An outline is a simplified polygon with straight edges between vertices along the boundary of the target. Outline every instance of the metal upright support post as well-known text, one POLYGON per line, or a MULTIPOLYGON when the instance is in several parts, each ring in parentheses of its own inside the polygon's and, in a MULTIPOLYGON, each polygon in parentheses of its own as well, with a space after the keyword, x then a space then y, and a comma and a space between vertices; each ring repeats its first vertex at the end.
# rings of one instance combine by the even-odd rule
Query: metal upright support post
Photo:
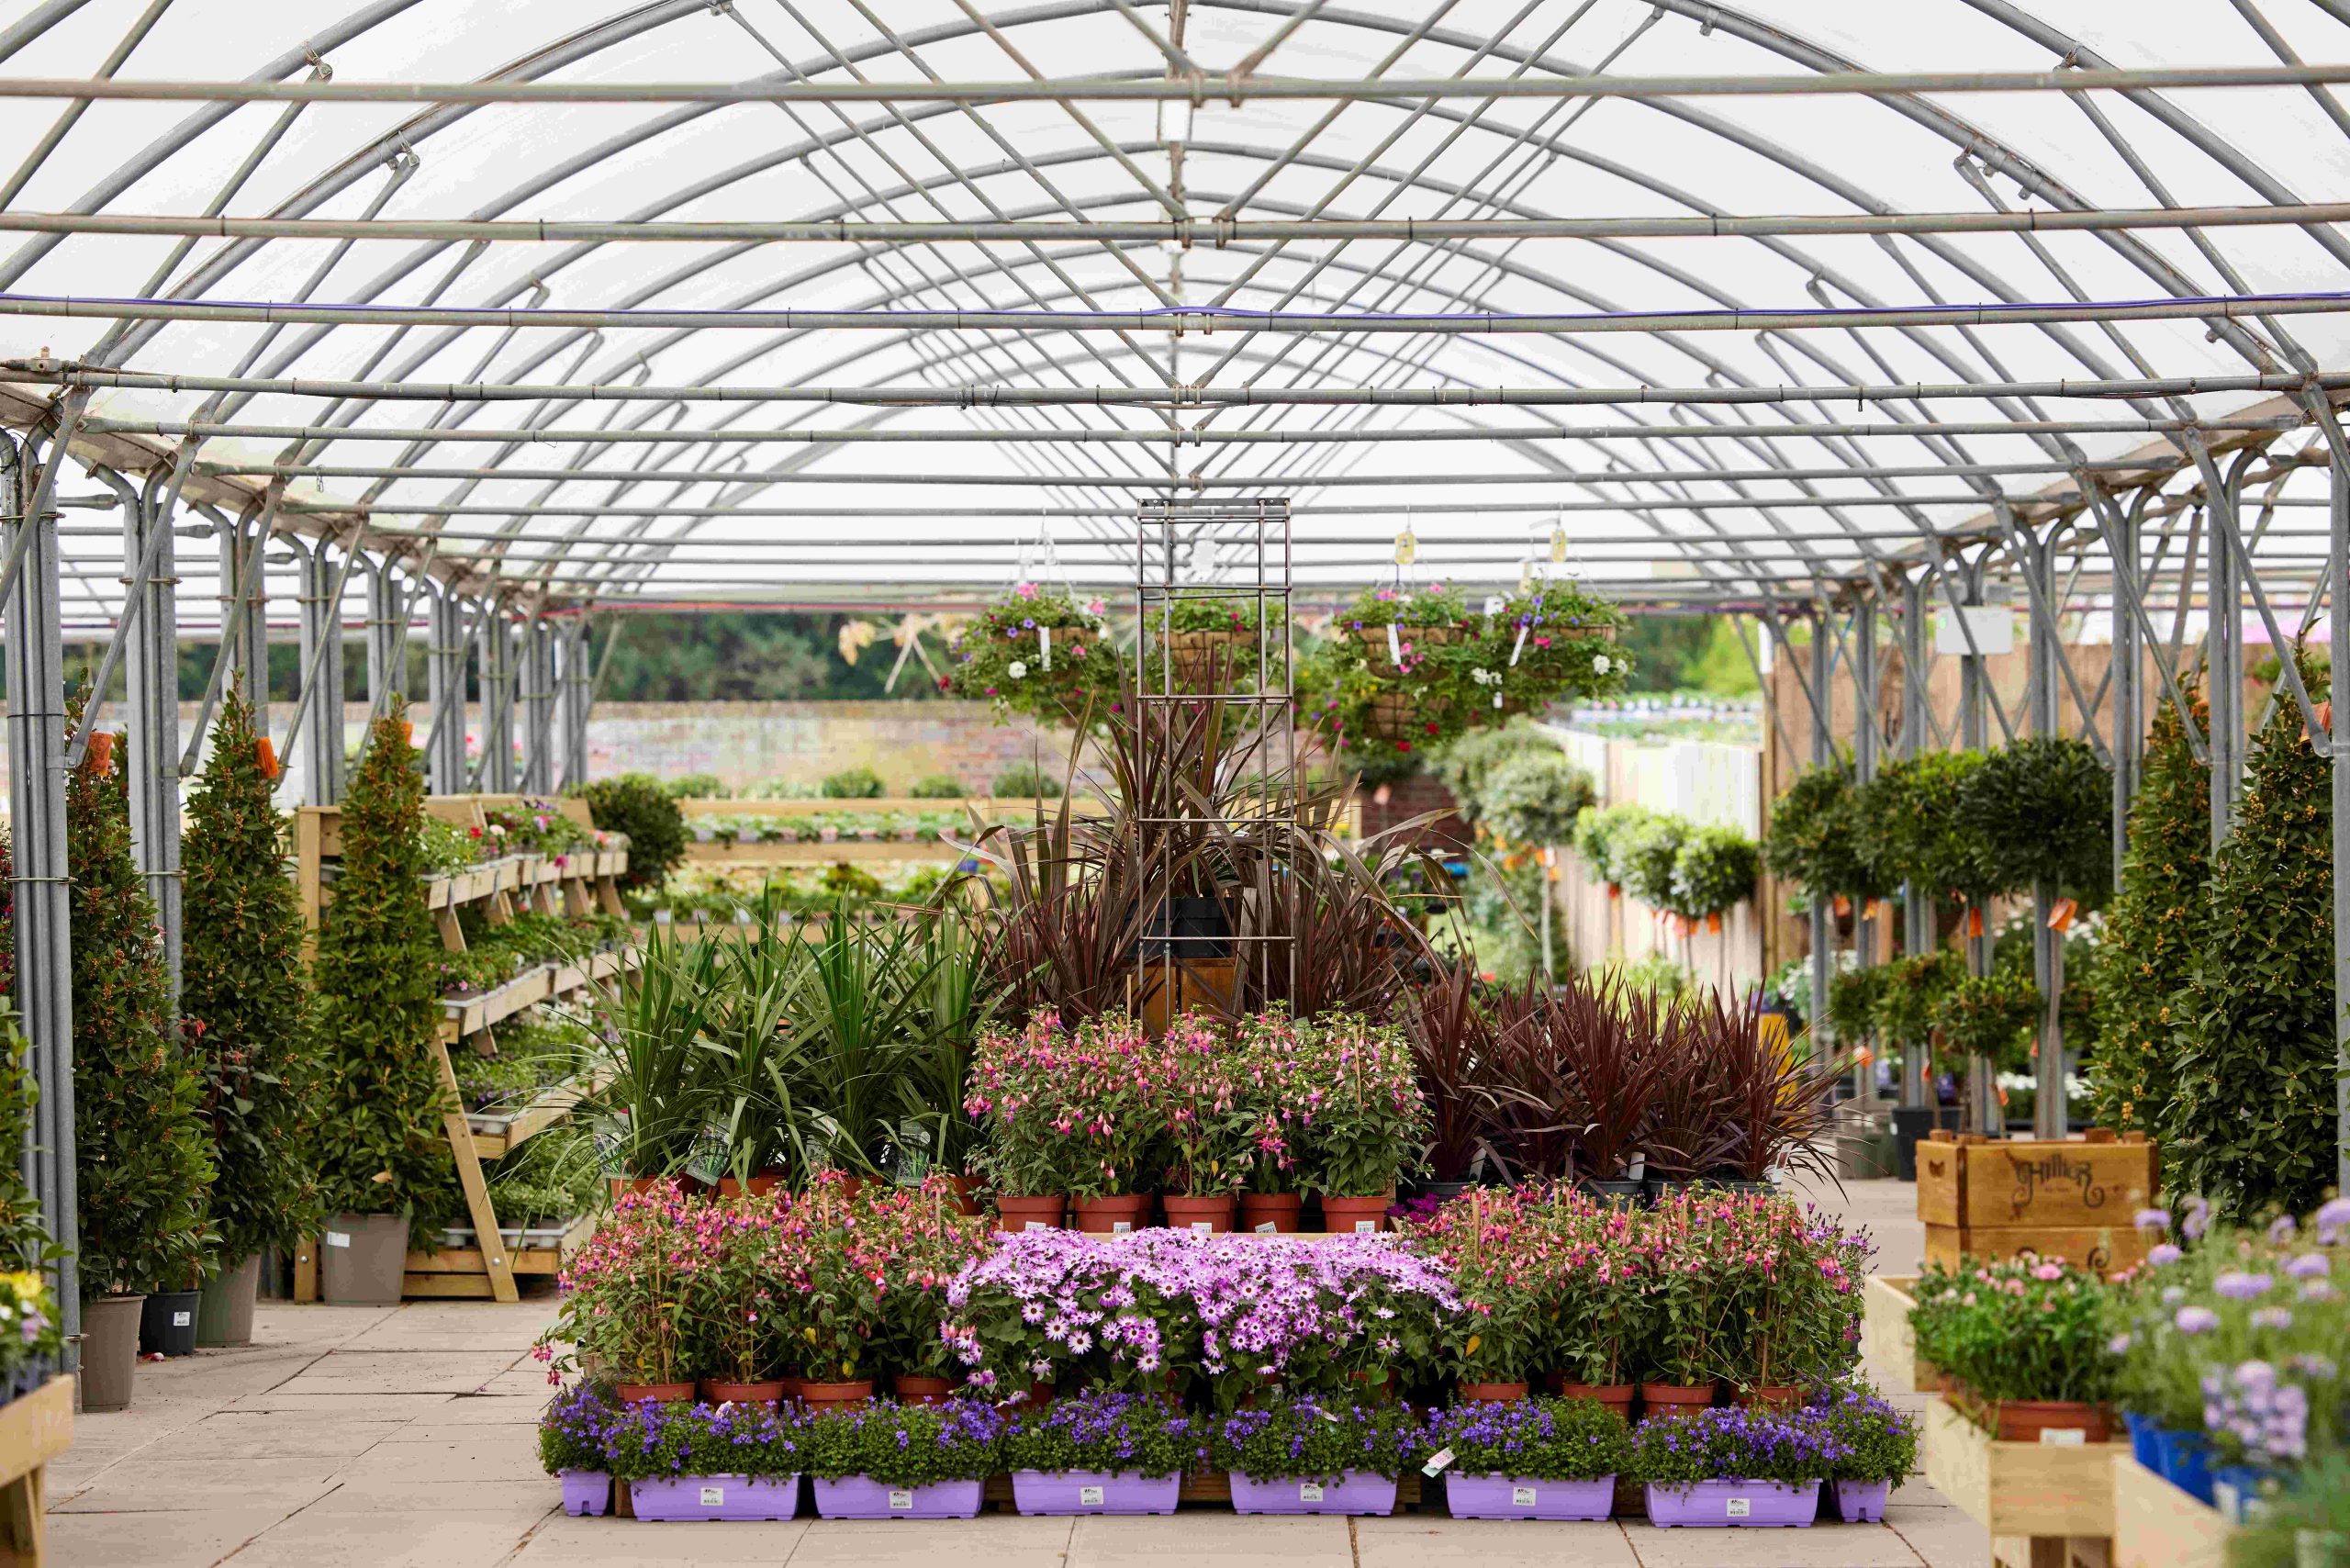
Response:
POLYGON ((264 737, 269 734, 265 554, 270 543, 269 509, 253 515, 234 517, 219 532, 221 600, 220 651, 239 691, 252 708, 255 734, 264 737), (241 574, 239 568, 250 551, 252 563, 241 574), (235 586, 241 581, 247 585, 241 601, 235 586))
MULTIPOLYGON (((2350 999, 2350 705, 2336 689, 2332 706, 2332 833, 2334 975, 2334 1026, 2337 1047, 2337 1190, 2350 1193, 2350 1012, 2344 1009, 2350 999)), ((2350 648, 2350 456, 2329 413, 2326 422, 2332 444, 2330 505, 2331 648, 2350 648)))
MULTIPOLYGON (((2212 850, 2216 853, 2232 833, 2243 767, 2244 734, 2240 588, 2232 553, 2224 546, 2216 522, 2206 555, 2207 662, 2206 689, 2210 727, 2210 805, 2212 850)), ((2209 509, 2232 508, 2233 498, 2223 485, 2211 487, 2209 509)))
POLYGON ((515 773, 512 755, 514 733, 512 653, 513 639, 511 623, 492 605, 484 618, 480 634, 482 718, 479 734, 482 754, 478 775, 479 788, 483 792, 504 794, 515 792, 515 773))
POLYGON ((464 743, 465 724, 467 650, 464 633, 464 603, 454 590, 426 587, 430 610, 430 642, 427 663, 428 695, 433 715, 426 750, 428 789, 434 794, 462 794, 466 789, 464 743))
MULTIPOLYGON (((1960 729, 1963 748, 1981 751, 1986 743, 1984 711, 1988 678, 1983 655, 1974 653, 1960 654, 1960 729)), ((1989 1059, 1976 1055, 1968 1063, 1969 1103, 1968 1115, 1976 1132, 1992 1133, 1998 1131, 2000 1121, 1989 1059)), ((1990 939, 1989 932, 1975 930, 1984 916, 1980 906, 1970 906, 1964 945, 1970 973, 1980 977, 1986 971, 1990 939)), ((1967 608, 1982 605, 1984 560, 1979 555, 1975 563, 1963 568, 1967 608)))
POLYGON ((586 618, 574 618, 564 622, 558 634, 558 717, 561 750, 559 787, 567 790, 585 785, 588 779, 588 729, 593 698, 589 627, 586 618))
MULTIPOLYGON (((1876 646, 1877 605, 1874 586, 1855 601, 1851 621, 1854 707, 1854 777, 1856 784, 1866 785, 1876 777, 1879 747, 1878 711, 1880 669, 1876 646)), ((1855 908, 1856 965, 1864 969, 1875 963, 1879 930, 1869 902, 1855 908)), ((1856 1102, 1864 1105, 1874 1103, 1874 1066, 1856 1060, 1853 1069, 1853 1090, 1856 1102)))
POLYGON ((366 662, 367 694, 372 711, 389 712, 388 703, 378 701, 387 690, 405 694, 407 684, 405 655, 397 634, 408 615, 409 596, 393 574, 390 555, 376 559, 370 573, 364 646, 366 662))
MULTIPOLYGON (((1814 1068, 1824 1072, 1829 1057, 1819 1044, 1826 1036, 1830 989, 1834 971, 1835 923, 1831 897, 1815 889, 1809 913, 1810 947, 1810 1018, 1815 1048, 1814 1068)), ((1813 711, 1810 759, 1814 767, 1828 766, 1836 760, 1830 724, 1833 705, 1830 693, 1831 634, 1825 605, 1812 621, 1810 655, 1812 689, 1818 699, 1813 711)))
POLYGON ((2140 517, 2135 508, 2117 509, 2118 521, 2111 531, 2111 569, 2117 579, 2112 596, 2111 679, 2112 700, 2110 745, 2114 767, 2111 828, 2114 877, 2118 887, 2128 848, 2129 811, 2139 783, 2142 738, 2146 722, 2143 711, 2143 661, 2136 619, 2127 611, 2125 595, 2138 589, 2140 574, 2140 517))
POLYGON ((149 548, 156 551, 151 577, 139 591, 141 605, 129 633, 127 660, 128 781, 134 856, 162 927, 173 998, 180 993, 183 944, 179 700, 175 550, 168 475, 160 471, 150 477, 141 493, 126 497, 125 551, 132 570, 149 548))
MULTIPOLYGON (((1899 753, 1904 759, 1915 759, 1927 750, 1929 724, 1926 706, 1930 694, 1925 679, 1930 644, 1925 625, 1926 574, 1922 571, 1904 582, 1902 620, 1903 655, 1906 666, 1899 753)), ((1904 947, 1908 955, 1920 955, 1933 948, 1934 890, 1906 883, 1903 890, 1904 947)), ((1914 1109, 1928 1103, 1923 1048, 1906 1048, 1901 1068, 1901 1104, 1914 1109)))
POLYGON ((4 608, 8 696, 6 723, 14 857, 12 890, 18 1010, 39 1095, 22 1159, 46 1227, 64 1245, 54 1266, 68 1371, 77 1366, 82 1298, 73 1243, 78 1234, 72 1018, 69 876, 65 817, 63 661, 55 513, 24 516, 37 490, 28 457, 12 440, 0 435, 0 460, 12 471, 0 497, 9 513, 6 532, 9 554, 21 563, 4 608))
MULTIPOLYGON (((2062 1138, 2068 1129, 2065 1099, 2065 1057, 2059 1020, 2062 985, 2062 934, 2050 928, 2057 889, 2055 883, 2042 876, 2033 884, 2032 941, 2035 982, 2043 1000, 2043 1014, 2036 1032, 2034 1116, 2034 1136, 2044 1139, 2062 1138)), ((2027 712, 2031 734, 2037 738, 2060 736, 2057 600, 2063 586, 2055 566, 2053 530, 2043 539, 2020 530, 2024 568, 2042 586, 2035 599, 2048 605, 2046 615, 2031 617, 2030 655, 2027 662, 2027 712)))
POLYGON ((520 622, 517 642, 520 652, 520 697, 523 740, 523 761, 520 786, 525 794, 545 795, 554 788, 554 633, 543 613, 534 611, 520 622))
POLYGON ((342 798, 344 776, 342 717, 344 700, 340 607, 336 591, 340 578, 322 539, 310 547, 298 539, 290 541, 298 559, 301 588, 299 625, 301 669, 312 674, 317 689, 304 697, 305 720, 300 737, 304 804, 317 806, 335 804, 342 798))

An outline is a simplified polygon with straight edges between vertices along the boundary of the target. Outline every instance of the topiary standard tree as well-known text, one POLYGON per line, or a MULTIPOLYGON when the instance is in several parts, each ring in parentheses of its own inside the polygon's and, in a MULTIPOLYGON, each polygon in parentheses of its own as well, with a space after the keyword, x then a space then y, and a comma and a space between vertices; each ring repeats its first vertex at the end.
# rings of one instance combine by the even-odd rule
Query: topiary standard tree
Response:
MULTIPOLYGON (((122 774, 113 767, 116 736, 99 735, 67 778, 67 857, 73 882, 69 907, 80 1273, 85 1295, 192 1289, 199 1283, 215 1238, 207 1219, 207 1191, 213 1178, 210 1141, 200 1116, 201 1081, 172 1006, 169 978, 155 911, 132 857, 128 801, 122 774)), ((79 724, 80 705, 75 703, 68 723, 79 724)))
MULTIPOLYGON (((2177 1004, 2194 956, 2209 869, 2209 768, 2193 757, 2177 707, 2165 701, 2151 728, 2140 787, 2131 813, 2129 843, 2120 891, 2105 915, 2105 951, 2097 1009, 2098 1050, 2089 1068, 2088 1086, 2098 1125, 2123 1130, 2154 1131, 2163 1127, 2176 1086, 2174 1035, 2184 1015, 2177 1004)), ((2197 692, 2187 692, 2199 728, 2208 722, 2208 710, 2197 692)))
POLYGON ((682 809, 659 780, 639 772, 584 784, 577 792, 588 803, 594 826, 600 831, 621 833, 629 838, 629 867, 619 882, 631 891, 659 889, 684 858, 688 834, 682 809))
POLYGON ((2065 736, 2026 736, 1986 756, 1965 774, 1955 795, 1953 822, 1971 845, 1977 891, 1986 897, 2021 892, 2043 884, 2090 907, 2102 903, 2111 890, 2110 775, 2087 743, 2065 736))
POLYGON ((203 1075, 217 1170, 212 1212, 224 1273, 268 1247, 290 1248, 315 1230, 320 1215, 314 1161, 319 1145, 317 1063, 311 1048, 302 950, 303 924, 291 881, 285 874, 281 824, 244 699, 233 691, 226 696, 204 775, 190 801, 184 848, 183 1010, 203 1075))
POLYGON ((396 699, 389 712, 373 725, 341 812, 342 861, 324 915, 313 966, 316 1040, 325 1081, 319 1181, 329 1212, 364 1215, 407 1213, 417 1228, 431 1235, 460 1207, 452 1158, 442 1136, 444 1092, 431 1047, 441 1016, 436 975, 442 948, 424 898, 425 858, 420 837, 423 787, 402 703, 396 699))
POLYGON ((1813 901, 1842 896, 1859 902, 1884 897, 1893 889, 1861 855, 1855 829, 1856 790, 1846 764, 1840 762, 1807 767, 1774 802, 1762 847, 1763 861, 1775 877, 1800 883, 1813 901))
POLYGON ((2160 1125, 2177 1190, 2206 1195, 2226 1215, 2246 1218, 2274 1204, 2299 1214, 2317 1204, 2335 1179, 2336 1092, 2333 937, 2330 762, 2309 745, 2297 703, 2281 700, 2250 752, 2244 800, 2231 837, 2212 859, 2187 987, 2174 1002, 2177 1092, 2160 1125))

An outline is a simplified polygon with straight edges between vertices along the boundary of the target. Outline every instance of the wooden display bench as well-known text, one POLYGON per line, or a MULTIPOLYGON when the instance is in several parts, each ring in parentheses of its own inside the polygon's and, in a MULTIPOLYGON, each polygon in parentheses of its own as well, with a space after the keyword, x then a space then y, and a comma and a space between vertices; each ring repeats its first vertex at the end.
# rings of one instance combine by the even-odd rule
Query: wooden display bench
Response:
POLYGON ((1926 1394, 1946 1393, 1951 1383, 1934 1365, 1918 1361, 1909 1315, 1915 1305, 1916 1276, 1869 1276, 1863 1286, 1863 1349, 1864 1357, 1888 1391, 1926 1394))
MULTIPOLYGON (((889 797, 860 800, 820 799, 722 799, 679 801, 690 829, 693 819, 718 816, 794 818, 833 813, 957 812, 968 819, 973 812, 989 823, 1033 821, 1036 807, 1034 800, 992 797, 924 798, 889 797)), ((844 839, 829 843, 703 841, 690 838, 686 846, 687 865, 826 866, 845 862, 934 861, 963 859, 968 851, 937 840, 844 839)), ((1101 801, 1081 797, 1073 801, 1074 812, 1096 814, 1107 809, 1101 801)), ((1061 804, 1058 796, 1043 802, 1047 816, 1061 804)))
POLYGON ((2215 1508, 2200 1502, 2137 1462, 2125 1444, 2113 1457, 2114 1521, 2111 1568, 2224 1568, 2231 1528, 2215 1508))
POLYGON ((45 1560, 45 1464, 73 1446, 76 1380, 62 1373, 49 1379, 40 1387, 0 1407, 0 1568, 38 1568, 45 1560))
POLYGON ((2129 1460, 2128 1443, 2064 1445, 1997 1440, 1945 1398, 1928 1406, 1923 1425, 1925 1473, 1932 1486, 1989 1532, 1993 1562, 2009 1568, 2106 1568, 2116 1522, 2115 1459, 2129 1460))
POLYGON ((1925 1226, 1924 1261, 1954 1268, 1962 1258, 1990 1260, 2031 1251, 2109 1274, 2143 1262, 2152 1241, 2133 1226, 2136 1213, 2154 1203, 2159 1169, 2157 1147, 2136 1133, 2119 1138, 2109 1130, 2093 1129, 2081 1141, 1996 1140, 1939 1130, 1918 1145, 1917 1215, 1925 1226))
MULTIPOLYGON (((449 1050, 461 1041, 482 1056, 495 1056, 497 1025, 541 1002, 568 995, 635 967, 640 950, 632 946, 576 961, 539 966, 479 996, 447 1002, 431 1047, 445 1098, 442 1121, 477 1242, 472 1247, 408 1252, 402 1294, 408 1296, 519 1301, 518 1276, 554 1275, 593 1229, 594 1215, 582 1216, 554 1248, 509 1249, 491 1200, 481 1161, 511 1153, 532 1136, 567 1118, 588 1086, 576 1082, 550 1086, 511 1116, 477 1118, 497 1126, 478 1130, 465 1109, 449 1050)), ((427 881, 425 898, 447 951, 466 950, 459 911, 476 904, 490 925, 505 924, 522 910, 575 917, 599 912, 622 913, 616 880, 628 865, 624 850, 597 850, 557 857, 516 855, 427 881)), ((306 916, 314 932, 331 894, 325 862, 341 857, 340 807, 303 807, 297 817, 297 874, 306 916)), ((428 796, 427 813, 463 827, 486 827, 487 810, 520 810, 521 796, 428 796)), ((297 1249, 295 1300, 318 1299, 317 1247, 297 1249)), ((567 818, 592 828, 585 801, 566 797, 553 802, 567 818)))

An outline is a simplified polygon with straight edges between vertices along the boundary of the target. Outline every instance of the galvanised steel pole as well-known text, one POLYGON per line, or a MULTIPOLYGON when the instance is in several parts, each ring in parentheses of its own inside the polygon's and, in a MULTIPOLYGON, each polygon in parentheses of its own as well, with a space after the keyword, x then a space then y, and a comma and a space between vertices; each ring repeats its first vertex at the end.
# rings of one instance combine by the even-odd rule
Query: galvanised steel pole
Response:
POLYGON ((517 632, 520 660, 520 706, 522 719, 523 756, 520 786, 525 794, 544 795, 554 789, 554 704, 555 699, 554 633, 543 613, 533 612, 521 622, 517 632))
POLYGON ((480 735, 481 755, 476 777, 481 792, 510 795, 516 788, 513 749, 515 732, 513 652, 514 628, 494 603, 488 606, 480 633, 482 714, 480 735))
POLYGON ((301 667, 313 688, 302 693, 303 724, 299 738, 303 771, 303 803, 313 806, 335 805, 342 794, 343 752, 342 718, 344 701, 340 594, 342 577, 329 558, 324 540, 308 546, 298 539, 288 539, 297 554, 300 585, 299 650, 301 667))
POLYGON ((589 627, 585 617, 576 617, 561 623, 557 636, 558 724, 562 746, 559 788, 569 790, 588 782, 588 729, 593 698, 589 627))
POLYGON ((128 778, 134 854, 162 925, 173 998, 180 993, 184 934, 175 539, 169 475, 160 469, 149 476, 142 492, 126 496, 125 552, 132 572, 147 551, 154 551, 152 571, 144 585, 135 588, 141 601, 129 634, 127 664, 128 778))
MULTIPOLYGON (((1877 651, 1877 603, 1874 585, 1857 599, 1851 616, 1852 676, 1855 711, 1853 753, 1855 783, 1863 786, 1875 779, 1879 748, 1878 715, 1880 666, 1877 651)), ((1879 930, 1871 902, 1855 908, 1856 967, 1866 968, 1876 962, 1879 930)), ((1856 1103, 1874 1104, 1875 1064, 1855 1061, 1853 1088, 1856 1103)))
MULTIPOLYGON (((2332 846, 2333 874, 2334 1020, 2337 1048, 2337 1189, 2350 1193, 2350 704, 2337 689, 2332 706, 2332 846)), ((2331 468, 2333 597, 2331 617, 2332 648, 2350 649, 2350 467, 2336 427, 2330 430, 2334 446, 2331 468)))
MULTIPOLYGON (((2054 882, 2043 877, 2035 879, 2032 901, 2033 977, 2043 1000, 2042 1016, 2036 1031, 2034 1134, 2042 1139, 2062 1138, 2067 1131, 2065 1062, 2060 1020, 2063 936, 2050 925, 2057 891, 2054 882)), ((2061 597, 2062 584, 2055 567, 2053 532, 2042 538, 2020 527, 2015 536, 2022 555, 2021 568, 2044 588, 2034 595, 2027 673, 2027 711, 2031 734, 2036 737, 2060 737, 2058 675, 2059 633, 2053 608, 2061 597)))
MULTIPOLYGON (((1813 890, 1809 913, 1810 944, 1810 1021, 1815 1050, 1814 1070, 1825 1073, 1830 1058, 1827 1048, 1829 995, 1835 965, 1833 897, 1823 890, 1813 890)), ((1835 760, 1832 718, 1830 638, 1827 608, 1823 605, 1811 620, 1811 689, 1818 699, 1812 709, 1810 759, 1814 767, 1830 767, 1835 760)))
POLYGON ((2110 747, 2113 762, 2111 827, 2113 874, 2118 888, 2128 851, 2129 812, 2138 786, 2144 719, 2143 712, 2143 657, 2136 618, 2125 609, 2125 596, 2138 590, 2141 574, 2140 514, 2134 506, 2111 510, 2118 521, 2109 533, 2109 570, 2116 581, 2111 597, 2112 711, 2110 717, 2110 747))
MULTIPOLYGON (((1918 758, 1927 751, 1929 722, 1926 705, 1931 696, 1927 682, 1929 642, 1925 617, 1926 575, 1921 572, 1903 580, 1902 653, 1906 667, 1898 754, 1906 760, 1918 758)), ((1936 946, 1933 930, 1935 890, 1906 882, 1902 890, 1905 953, 1911 956, 1927 953, 1936 946)), ((1912 1045, 1905 1047, 1901 1067, 1901 1104, 1915 1109, 1928 1104, 1924 1048, 1912 1045)))
MULTIPOLYGON (((2214 524, 2206 552, 2207 697, 2210 718, 2210 805, 2211 850, 2216 854, 2232 834, 2241 772, 2244 735, 2239 590, 2232 554, 2225 547, 2214 524)), ((2207 486, 2207 510, 2232 506, 2232 499, 2222 484, 2207 486)))
MULTIPOLYGON (((1960 654, 1960 742, 1964 749, 1979 751, 1986 746, 1985 714, 1988 678, 1984 658, 1970 634, 1967 640, 1968 652, 1960 654)), ((1969 1115, 1975 1131, 1988 1134, 1999 1131, 1998 1107, 1988 1058, 1978 1055, 1971 1058, 1968 1068, 1969 1115)), ((1979 977, 1987 971, 1989 934, 1975 930, 1984 914, 1979 906, 1970 906, 1964 945, 1970 973, 1979 977)), ((1984 599, 1984 573, 1988 554, 1987 550, 1971 564, 1962 563, 1965 609, 1981 606, 1984 599)))
POLYGON ((45 1225, 62 1249, 54 1266, 69 1372, 77 1367, 81 1325, 72 1016, 69 878, 65 819, 64 691, 55 514, 43 506, 36 516, 25 516, 34 494, 47 490, 33 475, 30 451, 0 435, 0 460, 11 472, 0 496, 10 514, 5 530, 9 553, 21 563, 4 607, 8 696, 6 721, 14 857, 13 885, 17 1003, 39 1096, 22 1159, 45 1225))
POLYGON ((466 700, 465 682, 468 652, 461 598, 453 590, 427 581, 423 589, 428 599, 429 633, 426 663, 427 696, 433 715, 426 735, 425 760, 428 790, 434 794, 459 794, 465 789, 464 746, 466 700))

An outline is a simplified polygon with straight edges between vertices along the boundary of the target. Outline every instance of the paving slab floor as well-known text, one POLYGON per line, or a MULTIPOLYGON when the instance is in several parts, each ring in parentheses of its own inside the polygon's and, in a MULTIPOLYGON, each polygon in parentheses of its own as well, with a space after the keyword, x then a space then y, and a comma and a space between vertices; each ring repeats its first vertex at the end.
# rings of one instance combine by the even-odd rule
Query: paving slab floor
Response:
MULTIPOLYGON (((1824 1525, 1803 1530, 1659 1530, 1644 1524, 1536 1525, 1410 1515, 1363 1520, 1242 1518, 1207 1508, 1158 1518, 1033 1519, 1001 1514, 953 1524, 824 1522, 688 1526, 566 1518, 536 1457, 534 1423, 549 1391, 528 1349, 554 1312, 551 1298, 513 1305, 418 1302, 386 1309, 262 1305, 253 1346, 140 1366, 130 1409, 77 1418, 75 1446, 49 1469, 50 1560, 63 1568, 558 1568, 570 1564, 729 1564, 828 1568, 951 1560, 963 1568, 1977 1568, 1989 1560, 1985 1534, 1919 1480, 1897 1491, 1882 1526, 1824 1525)), ((1914 1271, 1920 1244, 1910 1187, 1874 1182, 1811 1185, 1807 1197, 1872 1231, 1883 1272, 1914 1271)))

